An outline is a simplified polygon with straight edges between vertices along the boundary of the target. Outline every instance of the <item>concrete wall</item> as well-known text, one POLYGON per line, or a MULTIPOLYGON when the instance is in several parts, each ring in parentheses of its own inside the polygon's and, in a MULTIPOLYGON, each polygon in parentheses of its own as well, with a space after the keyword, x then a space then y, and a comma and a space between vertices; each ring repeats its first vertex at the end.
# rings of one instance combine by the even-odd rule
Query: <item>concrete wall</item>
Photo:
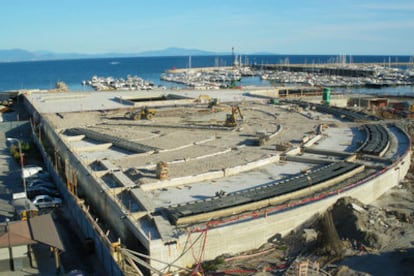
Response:
POLYGON ((111 199, 108 199, 108 195, 104 191, 109 189, 109 187, 103 187, 96 182, 93 175, 94 172, 88 169, 86 164, 82 163, 82 161, 76 158, 73 152, 77 151, 69 147, 61 137, 59 137, 47 122, 43 122, 43 129, 53 146, 56 153, 61 159, 65 160, 67 165, 71 166, 76 172, 77 181, 84 193, 88 195, 88 200, 92 202, 97 212, 104 215, 104 217, 108 219, 108 222, 115 222, 114 225, 119 225, 119 219, 123 214, 116 210, 120 208, 113 208, 114 205, 111 199))
POLYGON ((306 143, 305 141, 304 147, 309 147, 311 146, 317 142, 322 138, 322 135, 318 134, 320 135, 317 135, 312 138, 310 138, 306 143))
POLYGON ((224 177, 224 173, 221 169, 220 171, 215 171, 209 172, 202 174, 188 176, 170 179, 169 179, 162 181, 152 182, 147 184, 143 184, 140 186, 142 190, 147 192, 152 190, 173 187, 188 184, 200 181, 205 181, 215 179, 222 177, 224 177))
MULTIPOLYGON (((37 136, 33 133, 33 138, 41 153, 45 164, 47 168, 54 180, 64 199, 65 204, 75 222, 79 227, 84 237, 92 238, 95 246, 95 252, 100 260, 107 275, 122 275, 122 272, 116 262, 115 262, 109 249, 102 240, 96 229, 85 216, 85 212, 80 207, 73 196, 69 192, 66 188, 65 184, 54 169, 53 161, 50 160, 37 136)), ((108 199, 108 196, 102 196, 101 190, 99 189, 99 185, 91 185, 90 183, 94 181, 90 171, 86 170, 86 164, 82 164, 73 154, 47 121, 42 120, 41 123, 43 130, 56 151, 57 155, 64 160, 67 160, 73 167, 77 169, 78 182, 90 195, 95 195, 92 200, 99 198, 102 200, 97 202, 101 207, 101 211, 106 212, 106 217, 111 218, 113 224, 123 227, 120 232, 128 236, 125 224, 120 223, 120 214, 116 211, 120 208, 115 208, 110 204, 114 204, 113 201, 108 199)), ((39 124, 41 116, 29 105, 26 107, 33 112, 33 116, 39 124)))
MULTIPOLYGON (((347 97, 338 97, 332 96, 330 102, 330 106, 343 107, 347 107, 348 105, 348 101, 349 101, 347 97)), ((321 103, 322 97, 318 98, 312 98, 308 97, 303 99, 307 101, 307 102, 316 103, 321 103)))
POLYGON ((5 248, 0 248, 0 272, 10 271, 11 267, 10 268, 10 263, 9 256, 10 258, 9 251, 9 250, 6 246, 5 248))
MULTIPOLYGON (((26 245, 22 245, 18 246, 14 246, 13 245, 12 250, 14 269, 16 271, 18 271, 25 267, 29 267, 30 265, 30 261, 28 255, 28 246, 26 245)), ((7 248, 0 248, 0 272, 9 272, 11 269, 10 265, 10 261, 9 248, 5 247, 7 248)))
MULTIPOLYGON (((214 259, 215 257, 226 253, 233 254, 259 247, 265 243, 277 233, 281 234, 282 236, 287 234, 315 215, 323 212, 341 197, 350 196, 359 200, 365 204, 369 204, 404 178, 410 166, 410 154, 406 154, 397 164, 375 175, 367 181, 362 183, 357 183, 347 189, 343 189, 334 193, 328 195, 324 198, 310 203, 304 203, 300 206, 293 207, 283 206, 286 208, 272 214, 270 208, 268 213, 252 213, 249 217, 241 218, 235 223, 230 223, 222 222, 209 228, 204 228, 204 232, 194 229, 186 230, 189 232, 182 233, 178 240, 177 244, 164 245, 160 240, 153 240, 150 244, 150 253, 153 258, 162 260, 166 262, 173 262, 177 265, 184 267, 196 263, 197 261, 194 256, 198 257, 202 254, 201 250, 204 246, 204 260, 214 259), (193 245, 191 250, 188 250, 190 245, 193 245)), ((159 269, 163 268, 166 266, 151 260, 151 265, 159 269)))
POLYGON ((279 98, 279 89, 270 88, 268 89, 261 89, 253 90, 248 92, 249 94, 256 97, 273 98, 279 98))
POLYGON ((302 147, 296 147, 292 148, 286 151, 285 154, 288 155, 296 155, 300 154, 302 149, 300 148, 302 147))
POLYGON ((184 185, 197 182, 204 181, 225 177, 238 174, 242 172, 248 171, 269 164, 277 162, 281 159, 279 155, 275 155, 268 158, 262 159, 248 163, 247 164, 215 171, 194 175, 176 178, 144 184, 140 186, 142 190, 147 192, 153 190, 184 185))
MULTIPOLYGON (((119 267, 112 257, 112 254, 106 244, 102 240, 101 236, 97 232, 96 227, 92 225, 85 215, 86 210, 82 210, 74 197, 69 192, 66 188, 65 185, 54 169, 52 161, 49 158, 35 135, 34 139, 43 156, 44 162, 48 170, 52 176, 64 199, 64 202, 74 221, 78 226, 85 238, 90 238, 93 240, 96 254, 103 265, 103 268, 107 275, 123 275, 119 267)), ((62 157, 70 158, 70 154, 66 150, 62 142, 59 146, 55 145, 55 149, 60 155, 62 157)), ((56 138, 55 134, 50 134, 51 129, 49 129, 50 126, 44 121, 43 125, 52 141, 56 142, 56 138)), ((87 185, 89 186, 97 187, 97 185, 87 185)), ((80 176, 84 176, 81 172, 80 176)), ((78 241, 82 243, 86 241, 78 241)))
POLYGON ((251 162, 244 165, 236 166, 237 167, 228 168, 224 169, 224 172, 225 176, 229 176, 236 175, 240 173, 252 170, 269 164, 275 163, 280 161, 280 156, 276 155, 271 157, 251 162))

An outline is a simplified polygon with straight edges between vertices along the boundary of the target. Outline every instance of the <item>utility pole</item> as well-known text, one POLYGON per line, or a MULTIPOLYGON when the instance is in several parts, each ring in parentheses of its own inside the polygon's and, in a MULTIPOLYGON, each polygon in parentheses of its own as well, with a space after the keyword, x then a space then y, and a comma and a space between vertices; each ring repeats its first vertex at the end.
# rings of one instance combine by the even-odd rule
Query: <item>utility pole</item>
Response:
POLYGON ((14 264, 12 248, 11 244, 10 235, 10 228, 9 224, 10 220, 9 218, 6 218, 6 228, 8 239, 8 244, 9 256, 10 270, 13 271, 14 271, 14 264))

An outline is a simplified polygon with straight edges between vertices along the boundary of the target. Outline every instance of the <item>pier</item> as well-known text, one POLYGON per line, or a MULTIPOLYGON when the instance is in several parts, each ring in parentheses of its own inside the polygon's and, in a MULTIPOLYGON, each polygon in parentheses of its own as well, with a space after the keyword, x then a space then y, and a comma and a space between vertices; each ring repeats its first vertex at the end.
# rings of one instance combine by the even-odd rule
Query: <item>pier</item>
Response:
MULTIPOLYGON (((390 62, 388 63, 355 63, 291 64, 287 63, 279 64, 269 64, 241 65, 222 67, 211 67, 193 68, 173 69, 165 71, 160 77, 161 80, 177 83, 193 89, 201 90, 205 90, 229 88, 241 88, 239 82, 242 78, 255 77, 260 77, 260 80, 269 81, 272 86, 287 87, 294 86, 313 87, 356 87, 379 88, 389 86, 408 86, 414 84, 414 62, 390 62)), ((288 87, 287 90, 293 90, 288 87)))
POLYGON ((297 72, 306 72, 335 75, 353 77, 374 77, 379 67, 386 68, 400 68, 398 67, 414 68, 414 63, 410 62, 394 62, 390 63, 339 63, 317 64, 314 63, 310 64, 262 64, 252 65, 252 68, 256 70, 288 71, 297 72))

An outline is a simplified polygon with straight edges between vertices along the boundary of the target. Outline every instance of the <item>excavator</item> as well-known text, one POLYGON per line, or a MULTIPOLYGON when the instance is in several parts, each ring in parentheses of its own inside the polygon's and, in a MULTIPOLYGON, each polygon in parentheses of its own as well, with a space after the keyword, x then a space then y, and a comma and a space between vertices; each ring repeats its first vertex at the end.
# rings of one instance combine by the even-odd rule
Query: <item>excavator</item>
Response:
POLYGON ((218 98, 214 98, 210 100, 208 104, 208 108, 212 109, 213 108, 216 106, 218 106, 220 103, 218 98))
POLYGON ((211 109, 215 106, 218 106, 220 103, 218 98, 212 98, 208 95, 206 95, 202 94, 201 96, 200 94, 196 100, 197 103, 208 103, 208 108, 211 109))
POLYGON ((242 121, 244 118, 242 114, 239 106, 232 106, 231 110, 232 112, 231 114, 227 114, 226 120, 224 124, 224 126, 229 127, 233 127, 237 126, 236 114, 237 115, 238 113, 242 121))
POLYGON ((143 107, 141 110, 137 110, 125 113, 124 117, 130 119, 135 120, 144 119, 151 120, 156 113, 156 110, 154 109, 148 109, 147 107, 143 107))

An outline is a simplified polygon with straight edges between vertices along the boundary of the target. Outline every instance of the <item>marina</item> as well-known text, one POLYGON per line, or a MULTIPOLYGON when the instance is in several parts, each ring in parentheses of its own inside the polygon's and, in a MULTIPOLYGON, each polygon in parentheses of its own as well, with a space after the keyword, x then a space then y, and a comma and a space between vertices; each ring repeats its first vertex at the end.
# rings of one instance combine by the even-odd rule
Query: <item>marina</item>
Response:
MULTIPOLYGON (((155 84, 149 81, 147 81, 137 76, 132 76, 128 75, 125 79, 121 78, 105 77, 93 76, 90 80, 86 81, 82 81, 82 85, 87 85, 92 87, 96 91, 102 91, 117 90, 121 91, 140 90, 151 90, 155 88, 155 84)), ((160 88, 162 87, 157 87, 160 88)))
POLYGON ((394 66, 402 64, 400 63, 392 65, 386 66, 375 64, 334 64, 302 65, 298 64, 290 65, 269 65, 241 66, 217 68, 195 68, 183 70, 170 70, 160 76, 162 80, 183 84, 190 88, 197 89, 203 89, 234 88, 240 87, 239 81, 243 78, 250 78, 257 75, 261 80, 270 82, 270 86, 287 86, 294 85, 328 87, 351 88, 379 88, 391 86, 409 86, 414 85, 414 71, 412 63, 405 63, 410 66, 403 69, 394 66))
POLYGON ((276 65, 260 66, 261 70, 270 70, 265 73, 260 75, 262 79, 271 80, 280 83, 301 83, 307 85, 316 86, 343 87, 360 87, 379 88, 389 86, 405 86, 414 84, 414 72, 412 63, 406 63, 404 69, 397 67, 400 63, 385 66, 377 64, 348 64, 329 64, 307 65, 276 65))
MULTIPOLYGON (((291 86, 351 88, 379 88, 395 86, 414 86, 414 63, 389 63, 385 65, 374 63, 348 63, 310 64, 278 64, 244 65, 235 58, 234 66, 220 67, 208 67, 177 69, 169 69, 159 75, 160 80, 166 83, 181 85, 178 89, 212 90, 241 88, 243 79, 248 79, 258 78, 269 86, 291 86)), ((143 90, 166 89, 167 85, 156 85, 150 81, 146 81, 137 76, 129 76, 125 79, 121 78, 116 79, 112 77, 100 77, 94 76, 88 81, 82 81, 83 85, 90 85, 95 91, 124 90, 143 90)))
POLYGON ((165 81, 182 84, 189 88, 193 89, 204 90, 214 89, 229 88, 235 88, 239 85, 236 84, 241 80, 242 76, 239 69, 225 69, 217 68, 216 70, 210 71, 206 71, 198 69, 194 70, 189 70, 177 72, 173 71, 169 71, 169 73, 165 73, 161 74, 160 78, 165 81))

